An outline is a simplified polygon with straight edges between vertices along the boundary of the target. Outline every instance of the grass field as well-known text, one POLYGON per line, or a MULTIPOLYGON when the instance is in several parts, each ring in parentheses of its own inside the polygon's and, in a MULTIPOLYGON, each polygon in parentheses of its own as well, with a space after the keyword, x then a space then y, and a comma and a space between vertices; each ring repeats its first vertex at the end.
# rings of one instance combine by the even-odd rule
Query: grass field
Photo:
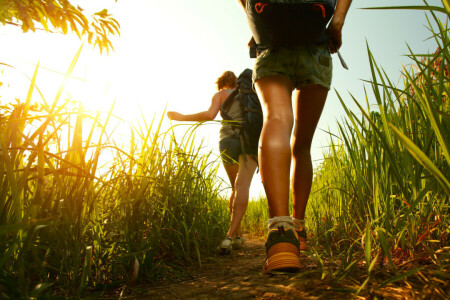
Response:
MULTIPOLYGON (((143 278, 152 279, 169 274, 176 277, 185 264, 200 263, 202 254, 208 253, 225 233, 228 219, 227 204, 219 195, 221 187, 216 178, 218 163, 208 155, 200 154, 195 145, 195 126, 189 129, 181 140, 176 140, 172 130, 160 132, 161 118, 155 118, 148 124, 142 120, 139 127, 132 129, 128 146, 116 145, 113 137, 108 135, 113 108, 103 117, 84 111, 81 105, 69 99, 60 99, 61 89, 51 103, 44 99, 39 103, 31 103, 32 93, 40 92, 35 85, 38 67, 31 80, 27 99, 23 102, 9 104, 1 108, 0 130, 1 134, 0 154, 0 240, 0 295, 14 298, 21 296, 37 296, 41 294, 83 295, 91 291, 100 291, 143 278), (108 161, 107 166, 99 166, 100 161, 108 161)), ((76 55, 68 72, 67 77, 78 59, 76 55)))
MULTIPOLYGON (((195 125, 189 128, 181 139, 175 137, 173 130, 161 131, 162 114, 149 122, 142 120, 137 128, 131 128, 128 145, 117 144, 110 132, 113 125, 113 107, 102 115, 84 111, 82 105, 69 98, 63 99, 63 85, 53 100, 45 99, 35 84, 40 66, 36 66, 25 101, 11 102, 0 109, 0 296, 6 298, 33 297, 55 295, 73 297, 100 294, 105 291, 142 280, 156 280, 162 277, 183 277, 185 265, 201 264, 201 258, 210 255, 226 232, 229 220, 227 200, 221 196, 222 183, 217 180, 218 158, 203 154, 195 142, 195 125), (31 101, 34 93, 42 99, 35 103, 31 101)), ((336 268, 323 270, 323 275, 343 281, 355 268, 365 268, 364 282, 354 294, 364 291, 373 276, 382 273, 387 276, 379 287, 413 276, 425 276, 430 282, 449 281, 450 266, 449 225, 450 169, 449 135, 450 125, 449 81, 450 45, 448 24, 434 14, 450 14, 450 7, 428 7, 430 34, 436 41, 436 52, 431 54, 408 53, 414 67, 403 69, 403 83, 394 86, 367 48, 373 78, 367 83, 366 99, 353 99, 359 108, 355 113, 346 107, 343 95, 338 95, 348 115, 338 126, 338 132, 330 132, 329 150, 324 153, 324 161, 316 170, 307 216, 310 247, 320 261, 334 262, 336 268)), ((267 202, 263 198, 250 203, 242 226, 246 231, 259 235, 264 235, 268 217, 267 202)), ((78 52, 68 71, 69 76, 78 58, 78 52)), ((437 283, 436 292, 441 293, 437 283)))
MULTIPOLYGON (((339 267, 330 274, 323 274, 342 280, 362 264, 366 270, 366 279, 357 292, 363 290, 375 272, 392 274, 381 286, 427 270, 428 279, 448 281, 450 268, 449 227, 450 167, 450 109, 449 96, 450 92, 449 69, 450 61, 448 25, 432 13, 429 17, 430 34, 436 41, 436 52, 431 54, 415 54, 412 49, 409 54, 413 67, 403 69, 402 82, 399 86, 394 85, 378 65, 368 47, 369 61, 372 73, 365 99, 356 99, 350 95, 359 108, 356 112, 348 109, 342 95, 338 95, 347 115, 343 121, 338 123, 338 132, 329 132, 329 148, 324 154, 324 161, 316 170, 310 199, 307 211, 307 226, 312 235, 310 242, 318 256, 327 261, 338 262, 339 267)), ((263 200, 250 203, 244 223, 248 231, 255 228, 255 223, 266 224, 267 217, 267 201, 263 200)), ((264 232, 264 227, 258 227, 255 232, 264 232)))

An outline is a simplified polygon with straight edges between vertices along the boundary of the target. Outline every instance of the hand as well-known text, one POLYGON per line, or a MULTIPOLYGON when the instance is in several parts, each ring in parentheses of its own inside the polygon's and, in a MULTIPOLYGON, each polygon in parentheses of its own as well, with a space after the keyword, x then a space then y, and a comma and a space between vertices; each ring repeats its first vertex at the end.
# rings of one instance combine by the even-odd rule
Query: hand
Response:
POLYGON ((328 33, 330 39, 329 42, 329 49, 332 54, 337 52, 340 48, 342 44, 342 30, 343 22, 339 21, 339 19, 337 18, 333 18, 330 23, 330 24, 327 29, 327 33, 328 33))
POLYGON ((167 113, 167 117, 171 120, 180 121, 181 119, 182 114, 181 114, 177 112, 172 111, 168 111, 167 113))

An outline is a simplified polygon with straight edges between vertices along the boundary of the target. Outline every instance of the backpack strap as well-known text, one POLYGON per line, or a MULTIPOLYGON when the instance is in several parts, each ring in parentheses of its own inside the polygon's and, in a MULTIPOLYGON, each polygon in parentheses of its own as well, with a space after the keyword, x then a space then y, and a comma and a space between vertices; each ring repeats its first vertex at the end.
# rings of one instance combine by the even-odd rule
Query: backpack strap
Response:
POLYGON ((222 119, 230 121, 233 120, 226 112, 226 111, 231 105, 234 101, 235 96, 239 93, 239 88, 236 88, 227 98, 221 105, 220 110, 220 112, 222 119))
POLYGON ((242 132, 241 134, 241 129, 237 128, 235 130, 239 135, 240 142, 241 144, 241 148, 244 160, 244 163, 247 163, 247 158, 245 148, 244 134, 242 132))

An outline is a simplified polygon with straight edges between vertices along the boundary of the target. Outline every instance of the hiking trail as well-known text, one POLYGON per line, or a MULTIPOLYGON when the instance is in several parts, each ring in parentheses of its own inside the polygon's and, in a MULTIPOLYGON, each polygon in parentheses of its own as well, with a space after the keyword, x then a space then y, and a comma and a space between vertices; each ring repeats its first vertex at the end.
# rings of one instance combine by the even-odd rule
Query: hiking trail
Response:
POLYGON ((244 234, 245 242, 240 250, 234 249, 230 255, 217 255, 203 259, 201 267, 194 266, 189 270, 193 277, 192 279, 154 284, 139 284, 123 296, 117 294, 113 297, 104 297, 100 299, 372 299, 376 296, 383 299, 407 299, 420 298, 419 291, 414 291, 404 285, 389 287, 385 287, 370 295, 363 293, 357 297, 354 293, 364 281, 364 272, 357 272, 338 282, 328 276, 324 276, 322 271, 327 265, 321 268, 318 261, 313 253, 308 252, 301 254, 302 272, 293 274, 285 273, 279 273, 272 275, 266 275, 261 272, 265 260, 264 239, 244 234))

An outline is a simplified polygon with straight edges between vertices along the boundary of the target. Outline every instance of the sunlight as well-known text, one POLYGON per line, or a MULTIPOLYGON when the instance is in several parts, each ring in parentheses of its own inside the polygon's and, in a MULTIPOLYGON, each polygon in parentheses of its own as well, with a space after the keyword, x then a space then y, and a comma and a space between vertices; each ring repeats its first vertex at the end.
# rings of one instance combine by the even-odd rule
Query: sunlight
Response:
MULTIPOLYGON (((0 25, 0 299, 87 298, 230 298, 300 298, 309 296, 319 298, 448 298, 449 235, 449 119, 444 117, 448 109, 450 52, 448 47, 450 7, 441 8, 441 0, 429 0, 440 7, 425 7, 417 11, 360 9, 374 4, 371 0, 355 1, 346 26, 343 54, 350 68, 346 71, 334 59, 333 86, 312 143, 311 159, 317 162, 303 223, 273 209, 289 197, 266 197, 259 173, 254 174, 247 206, 238 179, 234 194, 219 155, 219 115, 216 121, 202 123, 171 121, 164 115, 164 109, 189 114, 209 109, 217 77, 228 69, 238 74, 256 62, 248 58, 249 29, 242 10, 235 1, 220 0, 172 1, 144 0, 60 0, 32 1, 8 0, 0 8, 0 18, 17 12, 29 26, 27 13, 38 6, 39 12, 53 13, 59 3, 79 4, 87 15, 105 8, 121 23, 120 35, 111 39, 115 50, 102 53, 70 32, 66 35, 41 31, 22 33, 20 27, 0 25), (245 214, 235 238, 229 225, 245 205, 245 214), (444 22, 428 18, 433 10, 441 14, 447 12, 444 22), (276 272, 269 276, 260 272, 270 268, 276 272), (292 271, 293 261, 298 275, 283 272, 292 271), (405 40, 412 49, 405 52, 405 40), (268 224, 279 226, 274 232, 268 224), (399 70, 404 70, 397 85, 399 70), (232 251, 230 256, 217 256, 232 251)), ((294 179, 289 211, 296 218, 299 204, 305 204, 309 186, 294 179)), ((277 189, 281 186, 267 179, 266 186, 277 189)), ((407 5, 423 5, 422 0, 409 0, 407 5)), ((277 153, 268 154, 273 163, 280 159, 277 153)), ((376 5, 387 5, 393 1, 379 0, 376 5)), ((302 93, 300 108, 309 99, 302 93)), ((48 13, 52 22, 62 16, 48 13)), ((262 164, 264 177, 269 170, 262 164)))
MULTIPOLYGON (((71 77, 66 84, 63 98, 68 95, 72 100, 81 101, 87 110, 108 110, 113 101, 116 101, 116 114, 128 121, 134 121, 143 115, 147 117, 162 113, 165 109, 182 111, 188 113, 206 109, 209 105, 210 98, 215 91, 214 81, 220 73, 217 69, 215 53, 204 46, 205 41, 199 31, 195 36, 190 30, 198 29, 196 23, 181 25, 182 20, 171 15, 170 10, 153 5, 151 11, 141 12, 132 12, 129 5, 118 3, 112 7, 112 12, 121 5, 121 36, 112 38, 114 49, 108 55, 99 53, 98 48, 93 49, 91 45, 85 44, 71 77), (151 30, 145 34, 128 26, 141 14, 146 14, 147 28, 152 29, 164 28, 164 30, 151 30), (187 47, 193 44, 198 47, 187 47)), ((2 62, 11 64, 19 71, 31 76, 38 61, 40 65, 37 82, 40 89, 45 92, 44 96, 47 102, 52 102, 56 93, 73 58, 81 43, 75 34, 62 35, 38 31, 31 33, 21 33, 21 29, 13 26, 3 26, 0 30, 3 41, 15 46, 0 49, 2 62)), ((88 10, 94 11, 101 6, 79 1, 88 10)), ((23 91, 23 87, 17 87, 18 92, 23 91)))

